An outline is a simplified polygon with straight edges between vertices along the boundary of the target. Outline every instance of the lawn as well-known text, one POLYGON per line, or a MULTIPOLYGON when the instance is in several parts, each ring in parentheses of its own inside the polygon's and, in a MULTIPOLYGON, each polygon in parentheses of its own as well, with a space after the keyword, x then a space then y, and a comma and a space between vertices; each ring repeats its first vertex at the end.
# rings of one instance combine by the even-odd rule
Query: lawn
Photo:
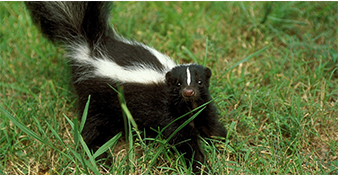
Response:
MULTIPOLYGON (((111 13, 111 23, 122 36, 142 42, 168 55, 178 63, 197 63, 208 66, 212 71, 210 91, 218 108, 220 120, 230 132, 225 142, 210 142, 202 141, 207 159, 216 174, 338 174, 338 6, 338 2, 114 2, 114 7, 111 13)), ((181 155, 169 149, 169 145, 161 145, 161 138, 154 142, 147 143, 134 132, 135 138, 123 141, 116 136, 108 145, 108 161, 94 161, 95 156, 88 152, 79 135, 78 114, 76 107, 77 98, 71 82, 71 71, 63 48, 54 45, 45 39, 32 23, 23 2, 0 2, 0 103, 0 174, 191 174, 191 168, 184 165, 181 155)))

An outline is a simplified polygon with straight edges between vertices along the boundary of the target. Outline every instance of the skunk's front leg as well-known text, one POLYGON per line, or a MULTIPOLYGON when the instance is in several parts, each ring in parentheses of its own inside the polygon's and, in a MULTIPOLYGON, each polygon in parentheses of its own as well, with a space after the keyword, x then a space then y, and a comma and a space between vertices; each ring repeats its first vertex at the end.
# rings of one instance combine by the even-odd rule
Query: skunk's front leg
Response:
POLYGON ((202 137, 205 137, 210 138, 218 136, 221 137, 226 138, 227 134, 227 131, 223 125, 223 124, 220 123, 216 114, 216 110, 210 110, 213 109, 213 104, 210 104, 196 119, 195 121, 195 125, 199 130, 200 133, 202 137))
MULTIPOLYGON (((202 170, 202 165, 205 165, 203 172, 203 174, 209 173, 209 169, 210 167, 207 163, 205 159, 204 153, 200 145, 199 134, 198 130, 190 125, 187 125, 179 131, 169 140, 169 144, 173 145, 177 149, 179 153, 184 154, 185 159, 187 166, 189 166, 191 161, 192 161, 193 172, 197 174, 200 174, 202 170)), ((180 123, 175 124, 174 122, 168 129, 164 131, 164 136, 167 138, 173 134, 175 130, 179 127, 180 123)))

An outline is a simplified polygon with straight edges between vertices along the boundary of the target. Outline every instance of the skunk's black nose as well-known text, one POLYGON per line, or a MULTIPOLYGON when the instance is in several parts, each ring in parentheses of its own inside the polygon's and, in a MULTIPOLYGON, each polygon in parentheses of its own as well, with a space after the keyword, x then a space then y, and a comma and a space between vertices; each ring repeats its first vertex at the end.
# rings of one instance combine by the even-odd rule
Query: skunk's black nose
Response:
POLYGON ((191 88, 184 88, 183 91, 183 96, 186 97, 191 97, 195 95, 195 90, 191 88))

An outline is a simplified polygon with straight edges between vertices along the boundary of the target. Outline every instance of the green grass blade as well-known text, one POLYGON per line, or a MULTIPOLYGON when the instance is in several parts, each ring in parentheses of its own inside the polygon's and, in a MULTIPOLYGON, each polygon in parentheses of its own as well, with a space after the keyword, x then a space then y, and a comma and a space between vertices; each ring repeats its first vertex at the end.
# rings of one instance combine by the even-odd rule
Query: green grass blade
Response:
POLYGON ((112 86, 109 84, 108 84, 118 95, 118 96, 121 106, 123 113, 125 114, 132 124, 134 128, 137 128, 137 125, 132 116, 126 105, 125 100, 123 94, 123 89, 119 86, 118 85, 118 90, 117 90, 112 86))
MULTIPOLYGON (((200 109, 198 112, 191 117, 178 127, 165 141, 159 148, 153 156, 149 163, 149 166, 152 166, 157 159, 163 151, 164 149, 165 144, 168 144, 169 140, 180 130, 183 128, 189 123, 199 114, 206 108, 205 106, 207 103, 193 110, 185 115, 182 116, 176 119, 175 121, 189 114, 197 109, 200 109), (199 108, 203 108, 201 109, 199 108)), ((168 125, 163 129, 160 132, 156 138, 159 138, 160 137, 162 132, 174 122, 174 121, 168 125)), ((210 103, 211 101, 207 102, 210 103)), ((156 139, 154 140, 157 141, 156 139)))
MULTIPOLYGON (((90 174, 88 169, 94 170, 93 169, 93 168, 89 162, 87 161, 89 160, 84 159, 84 156, 76 151, 77 150, 69 149, 72 153, 75 159, 76 159, 80 162, 82 167, 84 167, 85 172, 88 176, 90 174)), ((76 164, 77 169, 80 170, 79 166, 78 165, 80 164, 76 164)), ((76 163, 75 161, 74 163, 76 163)))
POLYGON ((42 128, 41 124, 38 119, 34 116, 31 117, 34 119, 34 120, 36 124, 36 128, 37 127, 39 132, 41 133, 39 134, 43 134, 43 135, 47 140, 48 138, 48 137, 46 133, 42 128))
POLYGON ((89 95, 88 98, 87 102, 85 106, 85 108, 83 112, 82 119, 81 117, 81 122, 79 130, 80 134, 81 133, 85 124, 88 113, 89 106, 91 95, 89 95))
POLYGON ((240 61, 236 63, 231 67, 229 68, 231 69, 227 69, 223 74, 224 75, 228 72, 232 70, 232 69, 236 67, 242 63, 243 63, 256 56, 271 46, 272 44, 269 45, 257 51, 252 54, 251 54, 240 61))
POLYGON ((102 175, 101 174, 98 169, 96 165, 95 159, 91 153, 88 147, 84 141, 81 135, 80 138, 80 142, 88 157, 91 164, 91 165, 89 163, 88 167, 90 166, 92 166, 91 169, 94 173, 94 174, 98 175, 102 175))
POLYGON ((192 59, 194 63, 198 63, 198 61, 196 57, 194 55, 189 49, 184 46, 182 46, 182 48, 184 52, 184 53, 188 54, 188 56, 192 59))
POLYGON ((73 130, 74 128, 74 124, 64 113, 63 115, 71 126, 72 128, 73 130))
POLYGON ((44 140, 38 135, 34 132, 21 123, 7 111, 1 106, 0 107, 0 111, 9 119, 18 127, 29 136, 30 136, 42 143, 47 145, 52 146, 50 143, 44 140))
POLYGON ((73 129, 74 141, 76 145, 76 149, 77 148, 80 136, 81 136, 79 131, 78 128, 78 122, 76 118, 75 118, 73 122, 74 126, 73 129))
POLYGON ((206 107, 204 107, 196 113, 187 120, 176 129, 166 140, 166 143, 168 143, 171 138, 179 131, 183 128, 189 123, 203 111, 206 107))
POLYGON ((117 143, 119 138, 122 136, 122 133, 119 133, 116 135, 108 141, 97 150, 93 155, 94 158, 96 158, 101 155, 101 154, 105 152, 111 147, 117 143))
POLYGON ((66 148, 67 148, 60 136, 58 134, 47 121, 46 123, 48 127, 51 131, 53 135, 54 136, 55 136, 58 141, 66 148))
MULTIPOLYGON (((208 37, 206 38, 206 42, 205 55, 203 61, 203 66, 206 66, 207 62, 207 57, 208 59, 207 54, 208 56, 208 50, 209 42, 208 37)), ((197 63, 196 61, 195 63, 197 63)))
POLYGON ((126 116, 131 123, 134 128, 137 128, 137 125, 132 116, 132 115, 127 107, 125 103, 121 103, 121 107, 126 116))
POLYGON ((193 112, 194 112, 204 107, 208 104, 214 100, 211 100, 207 102, 198 107, 183 115, 177 118, 171 122, 166 126, 162 129, 161 130, 159 133, 160 136, 166 128, 167 128, 172 124, 182 118, 192 113, 193 112))
POLYGON ((163 151, 164 149, 164 145, 161 145, 156 151, 156 152, 152 157, 152 158, 149 163, 148 166, 149 169, 147 170, 146 175, 150 174, 151 172, 149 171, 151 171, 150 167, 154 165, 155 161, 157 161, 158 158, 163 151))

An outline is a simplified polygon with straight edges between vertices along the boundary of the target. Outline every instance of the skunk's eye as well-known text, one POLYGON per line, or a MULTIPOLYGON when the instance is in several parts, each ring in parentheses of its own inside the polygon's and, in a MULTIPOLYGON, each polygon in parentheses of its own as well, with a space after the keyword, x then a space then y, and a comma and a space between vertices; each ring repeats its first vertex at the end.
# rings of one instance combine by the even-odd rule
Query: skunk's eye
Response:
POLYGON ((181 84, 179 81, 177 84, 178 88, 181 84))
POLYGON ((200 81, 199 79, 198 84, 201 85, 202 83, 201 79, 200 81))

